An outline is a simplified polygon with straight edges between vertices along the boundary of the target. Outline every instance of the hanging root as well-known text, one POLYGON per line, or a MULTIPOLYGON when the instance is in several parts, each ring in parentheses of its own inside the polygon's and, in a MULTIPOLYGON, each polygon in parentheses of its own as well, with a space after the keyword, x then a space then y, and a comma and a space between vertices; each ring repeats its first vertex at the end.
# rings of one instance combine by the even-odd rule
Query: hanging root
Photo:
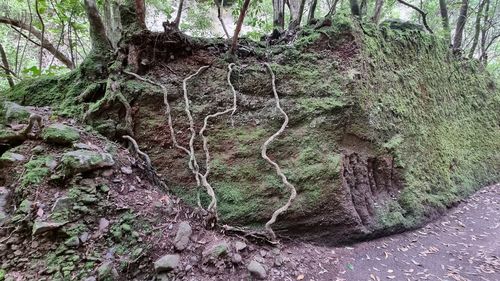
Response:
POLYGON ((125 109, 125 126, 124 130, 128 135, 133 135, 133 127, 132 110, 130 104, 125 97, 121 92, 119 82, 110 77, 107 82, 105 94, 103 98, 98 101, 92 106, 88 110, 85 114, 83 118, 84 120, 88 120, 99 114, 99 113, 108 108, 117 100, 122 104, 125 109))
POLYGON ((216 216, 217 214, 216 210, 217 208, 217 200, 213 189, 207 180, 210 170, 210 155, 208 147, 208 138, 204 134, 207 128, 208 124, 208 120, 211 118, 215 118, 222 115, 227 114, 231 112, 231 117, 233 116, 237 108, 237 99, 236 92, 233 86, 230 81, 230 79, 233 69, 234 63, 230 63, 228 67, 228 73, 227 78, 228 82, 231 87, 233 96, 233 106, 223 111, 217 112, 213 114, 208 115, 204 118, 204 122, 199 134, 202 138, 203 142, 203 148, 205 152, 206 171, 201 177, 202 184, 207 190, 208 195, 211 197, 211 201, 207 209, 209 211, 213 211, 216 216))
POLYGON ((275 168, 277 174, 281 177, 282 181, 286 187, 290 190, 290 195, 286 204, 281 207, 275 211, 272 215, 271 219, 265 224, 265 228, 273 240, 275 240, 276 236, 274 232, 270 226, 275 223, 278 216, 284 212, 289 208, 296 196, 296 190, 294 186, 290 183, 288 181, 286 177, 277 163, 271 160, 267 155, 267 148, 270 143, 278 136, 283 133, 287 125, 289 120, 288 116, 285 112, 281 107, 279 97, 276 90, 275 80, 275 76, 269 64, 266 63, 264 64, 271 74, 273 91, 276 104, 276 107, 284 117, 285 119, 280 129, 268 139, 265 142, 262 147, 261 154, 262 158, 263 158, 275 168))
POLYGON ((131 137, 127 135, 124 135, 123 138, 127 140, 131 143, 134 150, 136 154, 141 155, 146 165, 146 170, 150 178, 156 185, 160 186, 163 190, 167 190, 167 186, 165 184, 161 179, 152 165, 152 163, 148 155, 140 150, 140 149, 136 141, 131 137))

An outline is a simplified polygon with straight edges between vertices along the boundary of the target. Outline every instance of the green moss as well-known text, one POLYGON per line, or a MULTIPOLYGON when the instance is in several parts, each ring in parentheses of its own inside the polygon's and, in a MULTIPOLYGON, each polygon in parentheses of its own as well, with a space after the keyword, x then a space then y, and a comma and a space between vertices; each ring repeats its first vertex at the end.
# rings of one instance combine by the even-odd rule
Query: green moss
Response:
POLYGON ((25 171, 21 179, 21 185, 24 187, 40 184, 46 176, 48 176, 50 172, 49 168, 50 164, 54 159, 50 156, 40 156, 35 158, 34 158, 25 164, 25 171))
POLYGON ((70 144, 80 139, 80 135, 78 130, 69 126, 63 124, 55 123, 57 124, 52 124, 45 128, 42 133, 42 137, 46 142, 55 144, 66 145, 70 144))
POLYGON ((5 279, 6 274, 7 274, 5 270, 4 269, 0 269, 0 281, 4 281, 5 279))

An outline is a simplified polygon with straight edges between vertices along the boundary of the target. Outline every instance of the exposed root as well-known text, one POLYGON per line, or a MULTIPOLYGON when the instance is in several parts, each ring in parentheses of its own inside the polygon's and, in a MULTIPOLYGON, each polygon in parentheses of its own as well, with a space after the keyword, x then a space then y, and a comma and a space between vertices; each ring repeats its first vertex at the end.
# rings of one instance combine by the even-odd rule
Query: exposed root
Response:
POLYGON ((88 109, 83 118, 85 120, 90 120, 101 112, 110 107, 117 101, 121 103, 125 109, 125 126, 124 130, 128 135, 133 135, 133 127, 132 110, 130 104, 125 97, 121 92, 119 82, 115 80, 110 76, 107 82, 105 94, 103 98, 98 101, 92 106, 88 109))
POLYGON ((262 242, 266 244, 275 245, 279 243, 275 240, 270 240, 267 232, 261 231, 251 230, 239 227, 232 226, 226 225, 222 225, 222 229, 228 234, 233 234, 238 236, 242 236, 250 240, 252 240, 256 242, 262 242))
POLYGON ((267 148, 270 143, 278 136, 284 131, 289 121, 288 115, 285 112, 281 107, 279 97, 276 90, 275 80, 275 76, 273 71, 269 64, 266 63, 264 64, 271 74, 273 91, 276 104, 276 107, 284 117, 285 119, 280 129, 268 139, 265 142, 262 147, 261 154, 262 158, 263 158, 275 168, 277 174, 281 177, 282 181, 285 185, 290 191, 290 195, 286 204, 281 207, 275 211, 272 215, 271 219, 265 224, 265 228, 274 241, 277 237, 271 227, 271 225, 275 223, 277 217, 288 209, 296 197, 296 190, 294 186, 290 183, 288 181, 286 177, 277 163, 271 160, 267 155, 267 148))
POLYGON ((136 141, 131 137, 127 135, 124 135, 123 138, 129 141, 134 149, 135 153, 136 153, 142 157, 146 165, 146 170, 149 176, 153 181, 156 185, 160 186, 162 189, 167 190, 167 186, 166 185, 160 178, 156 171, 152 165, 152 163, 148 155, 140 150, 140 149, 136 141))

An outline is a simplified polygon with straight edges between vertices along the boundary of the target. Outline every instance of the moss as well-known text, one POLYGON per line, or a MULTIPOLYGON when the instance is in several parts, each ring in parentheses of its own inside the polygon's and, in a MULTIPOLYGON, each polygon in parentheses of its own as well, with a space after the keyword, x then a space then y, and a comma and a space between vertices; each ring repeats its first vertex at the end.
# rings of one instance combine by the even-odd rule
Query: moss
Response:
POLYGON ((80 139, 80 135, 79 131, 74 128, 62 124, 56 123, 57 124, 52 124, 45 128, 42 133, 42 137, 46 142, 56 144, 64 145, 68 145, 80 139))
POLYGON ((0 281, 4 281, 5 279, 6 274, 7 274, 5 270, 4 269, 0 269, 0 281))
POLYGON ((50 171, 49 167, 51 162, 55 160, 50 156, 39 156, 34 158, 25 164, 25 171, 21 179, 21 186, 26 187, 39 184, 42 182, 45 177, 49 175, 50 171))

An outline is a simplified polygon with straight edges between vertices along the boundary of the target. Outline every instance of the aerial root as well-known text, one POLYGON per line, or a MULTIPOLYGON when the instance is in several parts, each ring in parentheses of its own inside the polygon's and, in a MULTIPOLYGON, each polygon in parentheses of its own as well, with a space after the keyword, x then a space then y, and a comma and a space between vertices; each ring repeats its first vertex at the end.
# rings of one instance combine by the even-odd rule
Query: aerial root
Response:
POLYGON ((134 152, 142 157, 146 165, 146 171, 148 175, 155 185, 160 186, 163 190, 167 190, 167 186, 166 185, 161 179, 152 165, 152 163, 148 155, 142 151, 140 149, 135 139, 130 136, 124 134, 123 138, 129 141, 132 145, 134 152))
POLYGON ((289 121, 288 115, 286 113, 280 106, 280 100, 276 90, 275 80, 275 76, 273 71, 269 64, 265 62, 265 66, 271 74, 272 81, 272 85, 274 97, 276 103, 276 107, 284 117, 285 119, 281 127, 278 131, 265 141, 262 147, 261 154, 262 158, 263 158, 274 167, 278 176, 281 177, 282 181, 286 187, 290 190, 290 195, 285 205, 277 209, 272 215, 271 219, 265 224, 265 228, 273 240, 275 240, 276 236, 273 230, 272 231, 271 225, 275 223, 279 215, 288 210, 291 205, 297 194, 295 187, 289 182, 278 164, 270 159, 267 155, 267 148, 270 143, 284 131, 289 121))
POLYGON ((84 120, 88 120, 99 114, 99 113, 108 108, 116 101, 120 102, 125 109, 125 127, 124 129, 127 134, 133 135, 133 125, 132 110, 130 104, 125 97, 121 92, 119 82, 109 77, 106 86, 106 90, 103 98, 97 101, 95 105, 90 107, 84 115, 84 120))

